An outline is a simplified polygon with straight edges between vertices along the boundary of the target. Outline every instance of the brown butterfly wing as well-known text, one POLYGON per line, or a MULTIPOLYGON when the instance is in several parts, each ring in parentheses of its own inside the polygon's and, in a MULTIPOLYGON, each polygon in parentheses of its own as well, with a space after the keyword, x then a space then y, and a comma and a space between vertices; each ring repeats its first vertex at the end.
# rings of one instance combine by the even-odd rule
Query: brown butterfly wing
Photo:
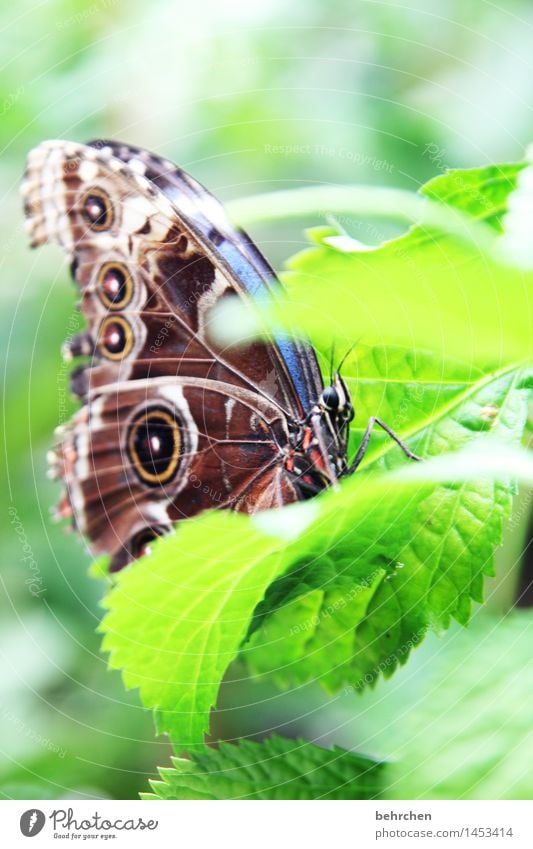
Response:
POLYGON ((150 537, 169 532, 173 523, 209 508, 224 508, 249 512, 298 500, 299 494, 279 463, 279 443, 287 443, 286 421, 276 406, 239 387, 211 380, 161 377, 155 379, 132 381, 104 388, 82 408, 63 432, 56 459, 58 473, 66 482, 67 492, 64 504, 67 513, 73 509, 78 529, 91 541, 93 553, 112 552, 115 570, 138 555, 150 537), (145 449, 155 435, 164 446, 162 460, 158 464, 157 452, 145 449), (255 492, 260 479, 262 492, 255 492))
MULTIPOLYGON (((231 225, 220 202, 195 179, 171 162, 144 149, 113 141, 97 140, 89 144, 97 149, 111 151, 114 156, 132 167, 141 168, 146 178, 172 202, 181 215, 214 266, 224 269, 226 274, 232 281, 232 291, 226 294, 238 293, 246 298, 266 293, 274 299, 281 288, 273 270, 250 237, 242 230, 237 229, 231 225), (183 210, 189 210, 188 216, 183 210)), ((315 403, 323 388, 322 380, 315 353, 310 345, 296 338, 279 340, 275 353, 269 349, 268 371, 250 372, 250 364, 259 355, 259 364, 264 360, 261 346, 253 348, 243 364, 243 348, 225 352, 225 358, 234 356, 237 369, 249 374, 256 389, 265 384, 275 392, 276 371, 271 369, 272 364, 282 371, 284 381, 290 385, 288 406, 294 405, 294 412, 301 416, 315 403)))
MULTIPOLYGON (((141 160, 121 161, 107 145, 98 149, 66 142, 49 142, 30 153, 24 193, 32 245, 57 240, 71 257, 74 275, 81 292, 81 308, 87 320, 87 331, 67 342, 67 353, 91 358, 74 373, 73 388, 86 404, 62 432, 54 466, 68 487, 59 511, 65 516, 72 512, 78 528, 87 536, 95 553, 112 552, 114 569, 141 553, 149 537, 168 531, 173 523, 212 506, 249 511, 295 501, 302 496, 284 466, 289 440, 289 427, 305 410, 286 363, 275 340, 232 349, 218 350, 208 335, 210 311, 221 297, 249 297, 249 291, 194 218, 195 198, 182 196, 179 209, 145 174, 148 166, 141 160)), ((221 214, 216 214, 217 231, 232 235, 241 252, 247 250, 221 214)), ((316 368, 309 393, 319 392, 320 379, 316 368)))
MULTIPOLYGON (((275 400, 288 414, 299 418, 305 411, 277 344, 263 342, 219 350, 208 335, 211 310, 221 298, 250 297, 245 287, 195 223, 195 201, 182 194, 180 209, 142 172, 147 168, 141 160, 120 161, 109 147, 96 148, 65 142, 46 142, 30 153, 24 189, 32 246, 55 240, 64 247, 72 260, 72 268, 82 294, 82 309, 89 323, 88 331, 70 342, 70 352, 94 355, 89 375, 79 371, 74 389, 84 398, 89 380, 94 387, 122 380, 177 373, 238 382, 275 400), (189 216, 182 210, 188 202, 189 216), (97 219, 91 221, 91 210, 97 219)), ((218 228, 234 233, 221 211, 217 215, 218 228)), ((316 394, 320 392, 320 379, 315 367, 316 394)), ((211 214, 220 207, 212 197, 211 214)))

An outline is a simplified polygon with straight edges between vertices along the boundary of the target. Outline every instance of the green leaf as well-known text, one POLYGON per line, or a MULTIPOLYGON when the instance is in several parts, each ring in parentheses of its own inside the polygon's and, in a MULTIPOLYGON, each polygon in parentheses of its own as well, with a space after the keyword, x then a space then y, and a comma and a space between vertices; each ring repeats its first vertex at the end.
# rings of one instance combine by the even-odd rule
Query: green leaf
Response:
POLYGON ((533 686, 533 667, 531 663, 531 648, 533 633, 533 616, 528 612, 510 614, 504 621, 485 615, 476 616, 468 630, 450 634, 424 669, 424 689, 411 709, 402 711, 402 720, 394 729, 394 763, 386 774, 389 785, 384 795, 388 798, 416 799, 531 799, 531 765, 533 761, 533 736, 531 732, 531 694, 533 686))
POLYGON ((104 601, 108 611, 100 627, 104 633, 103 648, 111 653, 109 664, 111 668, 122 668, 125 685, 129 688, 139 687, 144 705, 154 708, 158 733, 168 732, 177 750, 201 743, 208 727, 209 711, 214 703, 223 674, 235 655, 248 627, 249 620, 264 591, 284 565, 275 550, 279 541, 262 533, 243 517, 213 512, 195 521, 184 523, 175 537, 166 538, 154 547, 153 556, 142 559, 117 575, 117 585, 104 601))
MULTIPOLYGON (((332 235, 331 229, 314 240, 319 243, 290 259, 288 272, 282 276, 288 291, 287 299, 272 310, 272 320, 293 332, 296 326, 326 348, 334 337, 347 348, 356 339, 371 345, 398 344, 417 349, 428 348, 443 356, 455 356, 470 364, 501 366, 518 360, 532 361, 533 351, 530 317, 533 294, 533 271, 512 265, 512 257, 502 249, 509 243, 497 238, 505 224, 504 216, 524 163, 445 173, 422 189, 422 193, 458 221, 455 234, 431 222, 416 226, 406 234, 368 250, 342 232, 332 235), (464 221, 484 225, 483 236, 472 235, 464 221)), ((240 327, 244 336, 261 328, 250 314, 236 316, 237 305, 226 305, 220 318, 226 329, 240 327)), ((279 217, 291 209, 290 198, 279 198, 279 217)), ((345 210, 322 205, 334 217, 345 210)), ((265 200, 266 212, 271 219, 273 202, 265 200)), ((332 187, 332 205, 338 187, 332 187)), ((351 187, 340 187, 348 194, 351 187)))
POLYGON ((299 565, 331 563, 348 586, 373 580, 377 570, 385 569, 406 543, 410 533, 409 518, 432 485, 375 478, 371 480, 351 479, 340 493, 331 491, 319 499, 249 518, 225 512, 212 512, 182 524, 175 536, 158 541, 151 556, 142 559, 117 575, 117 584, 104 601, 108 611, 100 627, 105 633, 103 648, 111 653, 110 667, 122 669, 126 687, 139 687, 144 705, 155 709, 157 731, 169 733, 177 751, 202 743, 222 677, 246 635, 254 610, 275 578, 293 566, 292 580, 298 581, 299 565), (368 558, 356 558, 360 544, 368 554, 368 558))
MULTIPOLYGON (((483 574, 492 574, 493 549, 501 541, 502 521, 510 509, 514 485, 507 475, 489 475, 478 481, 459 480, 435 487, 411 510, 405 509, 388 524, 384 512, 375 524, 372 515, 361 516, 366 535, 355 539, 351 557, 367 580, 356 580, 348 562, 341 563, 328 552, 274 582, 259 608, 244 658, 254 675, 273 675, 279 687, 295 686, 316 679, 333 692, 346 685, 360 690, 382 673, 388 677, 398 665, 405 663, 412 648, 421 642, 428 628, 447 629, 452 617, 465 624, 470 616, 471 600, 482 601, 483 574), (366 543, 368 536, 381 535, 385 545, 381 563, 366 543), (400 523, 409 523, 406 544, 400 547, 394 533, 400 523)), ((426 459, 487 441, 487 434, 511 445, 519 442, 527 416, 529 392, 523 370, 513 368, 494 375, 470 370, 455 361, 440 362, 435 356, 398 349, 359 349, 347 366, 354 399, 363 411, 357 417, 364 423, 372 412, 378 413, 407 439, 409 446, 426 459)), ((390 468, 402 461, 401 454, 391 440, 376 435, 367 469, 390 468)), ((480 455, 470 473, 480 479, 489 465, 480 455)), ((442 481, 448 471, 444 462, 438 470, 442 481)), ((356 439, 360 441, 362 429, 355 428, 356 439)), ((349 515, 353 515, 357 505, 351 503, 349 515)), ((425 471, 418 465, 412 471, 425 471)))
MULTIPOLYGON (((529 371, 514 363, 495 371, 490 365, 475 367, 450 357, 442 358, 432 352, 397 346, 373 347, 360 344, 345 362, 342 371, 351 393, 356 413, 351 430, 354 448, 361 442, 369 417, 377 415, 402 436, 411 449, 425 458, 460 449, 483 434, 499 435, 512 441, 520 440, 529 391, 529 371)), ((365 465, 371 468, 375 463, 382 468, 392 468, 402 461, 402 455, 384 432, 376 427, 365 457, 365 465)))
POLYGON ((151 781, 154 794, 142 794, 143 799, 208 799, 213 800, 232 799, 316 800, 321 799, 373 799, 378 797, 383 783, 383 770, 385 765, 337 748, 326 750, 301 740, 290 740, 275 736, 260 743, 241 741, 237 744, 220 743, 217 749, 209 748, 193 754, 190 760, 173 758, 174 769, 159 768, 162 781, 151 781))
POLYGON ((294 258, 289 265, 291 271, 283 276, 289 290, 289 301, 280 307, 285 325, 297 322, 300 328, 325 344, 334 337, 347 348, 352 340, 360 339, 369 344, 390 343, 435 350, 440 356, 455 356, 473 364, 502 364, 532 359, 531 334, 529 324, 530 304, 533 299, 533 274, 503 265, 493 258, 444 238, 422 240, 414 247, 415 232, 372 251, 362 253, 345 253, 329 245, 314 248, 294 258))
POLYGON ((503 230, 503 218, 506 214, 509 195, 516 190, 519 176, 527 166, 527 162, 520 163, 504 164, 472 169, 451 169, 427 182, 420 190, 422 195, 434 201, 438 201, 459 210, 490 226, 500 234, 503 230))
MULTIPOLYGON (((183 523, 175 537, 157 543, 153 555, 121 573, 107 601, 104 647, 111 652, 111 666, 122 669, 127 686, 139 687, 143 704, 154 708, 158 731, 169 733, 178 750, 201 746, 223 674, 239 650, 254 674, 272 674, 285 686, 318 678, 326 688, 361 687, 402 664, 430 627, 447 628, 452 617, 466 623, 472 599, 481 600, 482 576, 491 572, 493 548, 500 541, 502 520, 509 509, 513 483, 492 474, 478 483, 452 482, 441 485, 384 476, 380 473, 406 461, 397 447, 376 431, 363 469, 338 492, 329 492, 310 502, 252 518, 218 514, 183 523)), ((359 440, 369 415, 380 414, 424 458, 459 450, 491 433, 505 444, 519 441, 526 416, 526 380, 516 363, 495 367, 502 359, 502 346, 483 359, 462 331, 461 344, 448 346, 463 353, 462 360, 399 347, 359 346, 344 367, 359 412, 352 431, 359 440)), ((419 258, 434 290, 448 292, 452 287, 442 276, 443 247, 452 246, 447 274, 471 269, 473 241, 420 228, 363 256, 390 260, 387 282, 396 284, 398 264, 408 269, 402 284, 421 291, 423 280, 411 272, 419 258)), ((302 300, 321 307, 314 340, 326 349, 328 308, 346 337, 353 332, 354 303, 341 301, 340 288, 359 286, 361 278, 347 262, 367 262, 362 255, 347 254, 323 242, 331 237, 321 232, 318 248, 304 259, 310 270, 333 260, 325 290, 311 281, 302 300)), ((425 188, 435 199, 462 206, 463 212, 487 221, 483 226, 492 233, 502 227, 501 215, 517 174, 511 167, 501 184, 487 171, 470 172, 458 191, 457 176, 445 175, 425 188), (485 206, 478 204, 478 192, 490 199, 485 206)), ((432 293, 432 318, 422 331, 438 336, 439 303, 432 293)), ((394 310, 396 327, 410 316, 391 300, 384 311, 394 310)), ((468 327, 480 328, 482 320, 471 311, 468 327)), ((458 300, 450 327, 457 327, 458 300)), ((366 305, 367 289, 357 294, 366 305)), ((523 310, 518 321, 530 321, 523 310)))
MULTIPOLYGON (((202 744, 223 674, 240 649, 253 674, 273 674, 283 687, 317 678, 330 690, 346 685, 358 688, 405 662, 412 647, 420 642, 429 626, 447 628, 451 616, 464 623, 469 616, 471 598, 481 599, 482 574, 490 573, 493 548, 500 538, 502 518, 509 509, 512 485, 489 479, 478 484, 409 482, 376 474, 380 470, 406 461, 394 443, 377 441, 368 471, 344 482, 341 492, 329 492, 307 503, 249 518, 221 512, 181 524, 175 536, 159 541, 152 557, 143 559, 117 575, 117 586, 108 596, 104 648, 111 652, 111 666, 123 669, 126 686, 139 687, 144 705, 154 708, 159 732, 168 732, 178 750, 202 744), (242 646, 248 632, 251 640, 242 646)), ((527 393, 518 370, 468 378, 457 364, 449 364, 448 379, 438 383, 429 360, 392 351, 388 360, 382 352, 356 356, 355 365, 364 363, 368 379, 365 403, 398 391, 399 384, 381 379, 379 372, 386 360, 405 380, 406 367, 428 381, 422 401, 406 412, 410 443, 426 457, 466 445, 490 432, 511 443, 519 439, 526 415, 527 393)))
POLYGON ((427 182, 420 190, 421 197, 409 191, 387 187, 358 185, 312 186, 245 197, 228 202, 226 208, 236 223, 247 227, 254 224, 307 216, 311 214, 322 217, 335 216, 350 216, 352 221, 366 217, 381 218, 415 224, 422 224, 452 235, 458 234, 467 239, 471 235, 482 241, 487 241, 487 235, 483 230, 472 226, 472 218, 501 232, 501 219, 507 208, 508 197, 516 188, 519 175, 527 166, 527 161, 468 169, 450 169, 427 182), (465 214, 454 215, 448 207, 465 214))
POLYGON ((460 209, 451 210, 441 203, 439 197, 423 197, 407 190, 377 186, 353 185, 317 185, 240 198, 227 204, 227 209, 234 220, 239 224, 247 226, 263 221, 284 221, 288 219, 312 216, 329 219, 355 222, 359 218, 379 218, 410 224, 416 224, 439 231, 444 234, 456 236, 463 242, 481 245, 489 249, 494 242, 494 235, 485 223, 478 223, 468 214, 463 214, 460 209))

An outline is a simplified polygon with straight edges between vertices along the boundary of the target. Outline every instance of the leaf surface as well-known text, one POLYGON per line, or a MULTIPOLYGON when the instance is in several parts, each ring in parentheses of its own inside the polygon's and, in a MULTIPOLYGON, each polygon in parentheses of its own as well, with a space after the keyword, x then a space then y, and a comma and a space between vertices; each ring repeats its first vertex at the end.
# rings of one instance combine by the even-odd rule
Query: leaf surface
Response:
POLYGON ((289 740, 275 736, 260 743, 241 740, 238 744, 222 743, 216 749, 208 748, 193 755, 191 759, 173 758, 173 768, 160 768, 161 781, 152 781, 153 794, 143 794, 144 799, 233 799, 313 800, 324 799, 369 799, 378 797, 382 786, 384 765, 337 748, 327 750, 301 740, 289 740))

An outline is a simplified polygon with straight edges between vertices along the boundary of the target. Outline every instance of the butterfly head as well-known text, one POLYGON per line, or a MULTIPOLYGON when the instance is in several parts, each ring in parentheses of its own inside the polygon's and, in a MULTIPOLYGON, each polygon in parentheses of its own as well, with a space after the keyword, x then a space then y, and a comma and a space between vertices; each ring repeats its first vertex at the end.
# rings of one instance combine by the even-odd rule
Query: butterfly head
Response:
POLYGON ((341 375, 337 372, 332 383, 323 390, 318 402, 318 406, 322 414, 327 415, 338 428, 347 425, 353 420, 355 413, 350 394, 347 386, 341 375))
POLYGON ((287 469, 296 475, 304 497, 315 494, 329 485, 334 487, 347 470, 347 448, 349 436, 349 424, 355 416, 349 390, 341 375, 337 372, 328 386, 324 387, 317 401, 308 413, 298 434, 293 453, 289 455, 287 469))

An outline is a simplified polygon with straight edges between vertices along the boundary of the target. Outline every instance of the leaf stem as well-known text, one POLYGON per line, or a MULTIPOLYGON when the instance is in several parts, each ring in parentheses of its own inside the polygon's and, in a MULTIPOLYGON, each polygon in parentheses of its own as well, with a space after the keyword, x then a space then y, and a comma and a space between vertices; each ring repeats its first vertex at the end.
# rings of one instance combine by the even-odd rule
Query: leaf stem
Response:
POLYGON ((489 226, 465 214, 461 210, 428 199, 407 190, 375 186, 355 185, 318 185, 254 195, 227 202, 226 207, 233 221, 239 225, 248 226, 253 224, 313 216, 323 218, 345 216, 360 217, 375 217, 398 221, 411 225, 415 224, 440 230, 470 243, 483 250, 491 250, 497 240, 489 226))

